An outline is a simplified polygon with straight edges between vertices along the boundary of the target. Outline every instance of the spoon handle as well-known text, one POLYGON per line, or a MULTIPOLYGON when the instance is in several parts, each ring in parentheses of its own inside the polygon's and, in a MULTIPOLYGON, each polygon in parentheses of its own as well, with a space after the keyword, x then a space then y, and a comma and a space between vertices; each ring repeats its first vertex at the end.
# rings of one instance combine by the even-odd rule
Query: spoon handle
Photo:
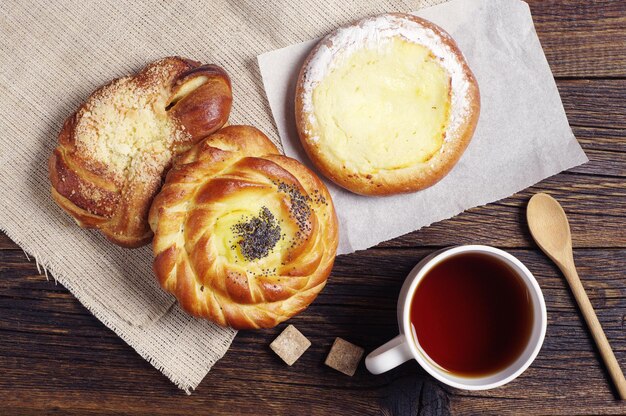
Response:
POLYGON ((562 270, 570 286, 572 291, 591 333, 621 399, 626 401, 626 380, 618 362, 617 361, 609 343, 598 319, 581 282, 572 260, 571 264, 563 265, 562 270))

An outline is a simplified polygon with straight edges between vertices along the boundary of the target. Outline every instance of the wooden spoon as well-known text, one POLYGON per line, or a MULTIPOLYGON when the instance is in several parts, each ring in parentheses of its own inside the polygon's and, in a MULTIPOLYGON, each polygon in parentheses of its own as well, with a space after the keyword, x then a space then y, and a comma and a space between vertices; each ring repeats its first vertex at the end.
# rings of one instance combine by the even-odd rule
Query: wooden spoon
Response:
POLYGON ((547 256, 553 260, 565 276, 607 368, 621 399, 626 400, 626 381, 618 363, 598 320, 596 315, 583 287, 574 265, 571 235, 568 220, 562 207, 555 199, 545 193, 540 193, 533 196, 528 203, 527 212, 527 219, 531 234, 538 245, 547 256))

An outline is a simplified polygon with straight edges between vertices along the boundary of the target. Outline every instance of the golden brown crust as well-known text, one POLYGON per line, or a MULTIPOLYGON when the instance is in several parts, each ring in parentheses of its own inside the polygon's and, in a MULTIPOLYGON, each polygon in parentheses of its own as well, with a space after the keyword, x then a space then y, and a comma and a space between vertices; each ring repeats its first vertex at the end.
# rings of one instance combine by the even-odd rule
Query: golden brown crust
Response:
POLYGON ((149 207, 174 156, 188 148, 226 123, 230 110, 232 99, 230 80, 224 70, 214 65, 202 65, 198 62, 176 57, 168 57, 152 63, 133 76, 116 79, 95 91, 77 111, 67 118, 59 135, 59 143, 48 161, 52 196, 56 203, 75 219, 81 227, 99 229, 112 242, 125 247, 138 247, 148 243, 153 236, 147 221, 149 207), (129 126, 126 130, 116 136, 122 124, 129 126))
MULTIPOLYGON (((338 242, 338 225, 331 198, 324 184, 309 170, 297 161, 282 155, 263 133, 250 126, 228 126, 208 137, 177 158, 150 210, 149 223, 155 235, 153 242, 155 273, 162 287, 176 296, 182 308, 190 314, 238 329, 272 327, 305 309, 323 288, 332 268, 338 242), (278 240, 263 238, 253 248, 262 248, 267 241, 272 241, 264 252, 248 254, 244 247, 246 236, 231 234, 260 209, 270 220, 270 228, 278 240)), ((256 222, 252 230, 264 228, 256 222)))
POLYGON ((431 30, 440 37, 441 41, 451 49, 455 57, 461 62, 464 74, 468 82, 467 92, 465 98, 469 103, 468 110, 459 126, 453 133, 454 139, 445 141, 445 150, 432 157, 427 163, 414 165, 406 168, 366 173, 350 172, 343 166, 339 165, 325 154, 312 138, 315 134, 316 128, 310 121, 310 113, 305 110, 304 102, 305 90, 304 85, 309 65, 321 48, 332 47, 334 37, 339 30, 360 24, 360 22, 340 28, 326 36, 314 47, 305 60, 300 71, 295 94, 295 106, 296 124, 302 146, 318 170, 338 185, 358 194, 381 196, 418 191, 433 185, 446 176, 458 161, 469 144, 478 121, 480 110, 480 95, 477 81, 456 43, 443 29, 431 22, 409 14, 391 13, 389 16, 407 19, 431 30))

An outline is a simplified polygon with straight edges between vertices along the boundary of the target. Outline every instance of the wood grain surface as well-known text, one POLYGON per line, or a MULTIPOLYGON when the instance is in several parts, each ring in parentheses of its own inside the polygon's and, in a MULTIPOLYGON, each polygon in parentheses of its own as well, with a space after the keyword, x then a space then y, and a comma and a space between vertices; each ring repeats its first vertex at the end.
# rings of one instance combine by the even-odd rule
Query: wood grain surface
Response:
POLYGON ((219 361, 191 397, 184 394, 94 317, 64 288, 39 274, 36 267, 10 239, 0 232, 0 414, 7 414, 144 414, 148 415, 201 414, 439 415, 454 414, 626 414, 626 405, 618 401, 562 276, 530 240, 523 210, 530 196, 541 190, 560 200, 570 219, 579 274, 620 364, 626 368, 626 49, 626 1, 530 1, 538 33, 557 82, 572 129, 590 158, 590 163, 547 179, 516 195, 384 243, 374 248, 338 258, 327 288, 306 312, 289 321, 311 339, 312 347, 290 368, 269 350, 269 344, 286 324, 272 330, 240 333, 225 357, 219 361), (446 387, 430 378, 412 361, 380 376, 369 375, 362 363, 353 378, 322 365, 336 335, 365 348, 367 352, 396 335, 395 302, 404 278, 413 265, 436 248, 465 243, 487 244, 505 249, 521 259, 537 277, 546 299, 549 320, 546 341, 535 363, 518 379, 502 388, 481 392, 469 392, 446 387))

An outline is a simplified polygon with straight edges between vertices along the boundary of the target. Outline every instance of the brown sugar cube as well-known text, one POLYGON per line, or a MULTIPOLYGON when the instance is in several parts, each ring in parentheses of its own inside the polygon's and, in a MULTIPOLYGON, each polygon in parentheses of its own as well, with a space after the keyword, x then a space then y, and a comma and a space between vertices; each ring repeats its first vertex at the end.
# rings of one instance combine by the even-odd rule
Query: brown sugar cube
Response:
POLYGON ((347 375, 352 376, 355 374, 358 365, 362 358, 364 353, 364 349, 353 344, 341 338, 337 337, 334 342, 328 355, 325 361, 325 364, 332 368, 337 370, 347 375))
POLYGON ((302 354, 311 346, 311 342, 299 331, 292 325, 288 325, 278 337, 270 344, 270 348, 286 363, 290 366, 297 361, 302 354))

